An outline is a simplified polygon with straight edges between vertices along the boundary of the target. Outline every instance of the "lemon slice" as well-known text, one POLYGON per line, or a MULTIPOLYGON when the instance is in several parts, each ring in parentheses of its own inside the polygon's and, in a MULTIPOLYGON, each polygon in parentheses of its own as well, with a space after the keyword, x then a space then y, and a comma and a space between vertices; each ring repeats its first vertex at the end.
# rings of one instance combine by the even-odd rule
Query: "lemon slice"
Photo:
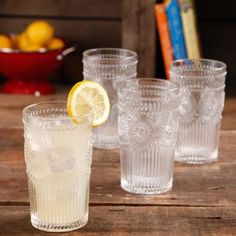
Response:
POLYGON ((88 112, 92 110, 93 116, 93 127, 98 126, 104 123, 107 119, 109 115, 110 109, 110 104, 109 99, 107 93, 103 87, 97 83, 92 81, 84 80, 83 81, 76 83, 69 92, 67 104, 67 110, 69 115, 72 119, 76 121, 76 117, 80 117, 86 114, 88 114, 88 112))

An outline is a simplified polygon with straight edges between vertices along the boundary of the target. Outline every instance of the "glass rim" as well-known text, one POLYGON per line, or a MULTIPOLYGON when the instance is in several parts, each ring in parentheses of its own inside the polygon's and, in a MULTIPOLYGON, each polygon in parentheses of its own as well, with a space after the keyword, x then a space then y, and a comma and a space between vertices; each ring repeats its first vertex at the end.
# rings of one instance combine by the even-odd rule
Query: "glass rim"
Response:
MULTIPOLYGON (((122 83, 125 82, 125 83, 132 82, 130 83, 137 81, 145 81, 154 82, 155 84, 155 88, 157 88, 157 90, 153 91, 150 92, 154 93, 158 93, 158 89, 160 91, 172 92, 179 91, 179 87, 178 83, 173 81, 159 78, 135 78, 133 79, 129 79, 125 81, 122 81, 122 83), (170 85, 172 86, 168 86, 168 84, 170 85)), ((132 88, 123 88, 121 89, 127 91, 131 92, 138 91, 142 90, 142 88, 134 88, 130 87, 132 88)), ((147 85, 147 86, 148 87, 153 85, 147 85)))
MULTIPOLYGON (((128 49, 118 48, 111 48, 107 47, 109 48, 96 48, 85 50, 83 53, 83 62, 88 62, 92 61, 87 58, 94 57, 94 55, 90 55, 90 53, 98 52, 101 51, 105 51, 109 52, 110 51, 114 51, 126 53, 128 54, 129 53, 130 55, 125 56, 125 61, 129 62, 129 64, 134 63, 132 64, 137 64, 137 56, 138 56, 137 52, 128 49)), ((109 58, 109 60, 113 61, 117 61, 119 59, 117 58, 109 58)))
MULTIPOLYGON (((67 117, 43 117, 35 116, 27 112, 31 109, 38 107, 42 105, 62 104, 66 106, 64 107, 67 108, 67 103, 66 101, 62 101, 58 100, 60 101, 45 101, 31 104, 23 108, 22 112, 23 114, 23 123, 28 122, 25 120, 30 119, 31 119, 43 121, 66 121, 68 120, 73 121, 73 119, 80 119, 84 117, 92 117, 93 115, 92 109, 87 113, 84 115, 72 117, 71 118, 67 112, 67 117)), ((92 125, 92 120, 91 123, 92 125)))
MULTIPOLYGON (((170 72, 169 70, 170 75, 174 75, 178 74, 178 75, 183 71, 183 67, 181 64, 181 63, 188 62, 194 62, 213 63, 218 63, 216 64, 220 66, 218 67, 214 67, 213 72, 218 73, 213 75, 215 76, 213 77, 218 77, 223 76, 227 74, 226 70, 227 66, 226 63, 223 62, 219 60, 203 58, 193 58, 187 59, 181 59, 175 60, 171 63, 170 72)), ((184 70, 189 72, 198 71, 197 69, 193 68, 184 68, 184 70)), ((209 75, 197 75, 193 77, 198 77, 205 78, 205 77, 209 78, 209 75)), ((184 77, 186 76, 182 75, 180 76, 184 77)), ((189 77, 188 75, 187 77, 189 77)))

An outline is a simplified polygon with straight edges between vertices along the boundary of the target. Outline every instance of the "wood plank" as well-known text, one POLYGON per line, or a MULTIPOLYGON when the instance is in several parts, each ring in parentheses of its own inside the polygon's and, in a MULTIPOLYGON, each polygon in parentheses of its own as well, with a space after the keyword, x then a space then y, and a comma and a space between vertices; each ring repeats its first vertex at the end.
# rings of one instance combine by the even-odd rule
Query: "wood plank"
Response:
MULTIPOLYGON (((92 174, 91 178, 90 199, 90 204, 105 204, 138 205, 151 205, 206 206, 236 206, 236 187, 235 189, 236 178, 235 174, 236 168, 236 162, 235 158, 236 148, 236 131, 222 131, 220 139, 220 157, 218 162, 205 165, 189 165, 176 163, 174 170, 174 183, 173 190, 168 193, 160 195, 137 195, 127 193, 120 188, 120 175, 119 150, 101 150, 95 149, 93 155, 92 174)), ((0 136, 0 205, 17 204, 28 204, 28 196, 27 185, 23 152, 23 133, 22 129, 0 129, 0 136)))
POLYGON ((157 2, 154 0, 140 0, 140 11, 139 16, 140 20, 139 33, 139 65, 138 70, 139 68, 138 75, 140 77, 147 77, 151 78, 155 77, 156 61, 156 29, 154 11, 154 4, 157 2))
POLYGON ((128 49, 138 52, 139 42, 139 1, 135 0, 122 0, 122 47, 128 49))
POLYGON ((137 0, 139 1, 131 0, 123 0, 123 6, 122 29, 122 47, 130 49, 138 52, 138 57, 139 61, 138 66, 138 77, 155 77, 156 61, 156 30, 154 12, 154 8, 155 0, 137 0))
POLYGON ((0 0, 0 15, 20 16, 24 17, 27 16, 48 17, 56 17, 60 18, 67 17, 79 17, 100 18, 121 19, 121 0, 82 0, 78 1, 72 0, 19 0, 0 0))
MULTIPOLYGON (((26 106, 35 103, 43 101, 63 100, 66 101, 70 86, 59 86, 56 93, 52 95, 46 96, 36 97, 32 95, 26 95, 0 94, 0 127, 16 128, 22 127, 21 117, 22 109, 26 106)), ((227 97, 225 101, 225 107, 224 107, 222 123, 221 128, 223 130, 236 130, 236 97, 227 97)), ((74 78, 71 74, 70 81, 74 81, 73 84, 80 79, 80 75, 74 76, 74 78)), ((70 66, 71 70, 66 73, 70 74, 72 69, 74 71, 79 71, 75 64, 70 66)))
MULTIPOLYGON (((217 207, 213 208, 209 207, 189 207, 149 206, 136 207, 128 206, 90 206, 89 211, 89 222, 84 228, 68 233, 54 233, 54 235, 71 235, 75 236, 82 235, 119 235, 117 236, 132 235, 142 236, 145 235, 151 236, 162 235, 179 235, 183 236, 188 235, 206 235, 211 236, 234 235, 236 228, 236 208, 222 207, 217 207)), ((51 233, 42 232, 35 229, 31 226, 29 216, 29 207, 15 206, 11 206, 7 207, 0 207, 0 235, 51 235, 51 233)))
MULTIPOLYGON (((120 47, 121 43, 121 22, 117 21, 110 21, 100 20, 96 21, 86 20, 71 20, 67 19, 59 20, 51 19, 47 20, 55 27, 55 34, 58 36, 63 37, 77 44, 80 50, 83 50, 88 48, 103 47, 120 47)), ((5 34, 14 32, 18 33, 23 31, 27 25, 29 23, 35 19, 31 18, 24 19, 20 18, 10 18, 2 17, 0 23, 0 32, 5 34)))

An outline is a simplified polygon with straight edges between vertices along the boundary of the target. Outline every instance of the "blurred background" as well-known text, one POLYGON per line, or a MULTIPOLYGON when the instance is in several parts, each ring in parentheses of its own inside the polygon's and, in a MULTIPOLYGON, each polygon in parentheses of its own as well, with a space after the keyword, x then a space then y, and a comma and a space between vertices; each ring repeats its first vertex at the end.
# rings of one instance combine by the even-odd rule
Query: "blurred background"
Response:
MULTIPOLYGON (((77 44, 77 50, 66 58, 65 62, 58 72, 53 75, 52 79, 56 84, 69 85, 74 83, 82 79, 82 52, 86 49, 100 47, 120 47, 135 50, 139 55, 138 77, 165 77, 159 34, 156 23, 154 8, 157 1, 153 0, 0 0, 0 34, 19 33, 23 31, 30 22, 40 19, 46 20, 54 26, 56 36, 65 38, 72 44, 77 44)), ((224 1, 216 0, 195 0, 196 21, 197 25, 202 57, 212 59, 223 60, 228 65, 227 86, 227 95, 236 94, 236 67, 233 62, 236 62, 236 0, 230 0, 224 1)), ((5 78, 1 77, 1 83, 5 78)))

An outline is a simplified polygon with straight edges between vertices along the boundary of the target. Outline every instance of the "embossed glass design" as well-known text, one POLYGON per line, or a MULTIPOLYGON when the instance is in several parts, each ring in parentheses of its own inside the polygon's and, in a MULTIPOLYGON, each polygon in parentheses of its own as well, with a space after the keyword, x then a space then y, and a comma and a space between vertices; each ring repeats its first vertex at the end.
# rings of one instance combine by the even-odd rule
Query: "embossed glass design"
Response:
POLYGON ((119 96, 119 116, 118 121, 119 127, 121 162, 121 187, 128 192, 142 194, 157 194, 166 192, 172 189, 174 154, 177 136, 178 117, 177 115, 180 102, 179 90, 177 84, 170 81, 158 79, 138 79, 136 80, 131 80, 123 84, 123 88, 118 92, 119 96))
POLYGON ((225 95, 224 89, 225 87, 226 65, 222 62, 213 60, 202 59, 190 60, 184 59, 186 60, 178 60, 172 63, 171 70, 171 80, 172 80, 180 84, 182 93, 182 101, 180 109, 180 120, 177 145, 176 150, 176 160, 182 162, 194 164, 198 164, 210 162, 217 160, 218 156, 218 147, 220 126, 225 95))
POLYGON ((93 129, 94 139, 94 147, 100 148, 107 149, 119 148, 119 142, 117 121, 118 113, 117 101, 118 97, 117 92, 119 82, 121 82, 127 79, 136 78, 137 72, 137 53, 129 50, 112 48, 100 48, 88 50, 83 53, 83 74, 85 80, 90 80, 95 81, 102 85, 106 90, 108 94, 110 101, 111 105, 110 114, 107 121, 102 125, 98 127, 93 129))
POLYGON ((92 149, 92 114, 88 112, 85 116, 77 117, 78 125, 67 116, 66 103, 62 102, 43 102, 26 107, 23 111, 24 134, 25 142, 24 147, 27 176, 28 176, 28 184, 30 205, 31 223, 35 228, 46 231, 55 232, 69 231, 83 227, 88 222, 89 184, 90 180, 92 149))

